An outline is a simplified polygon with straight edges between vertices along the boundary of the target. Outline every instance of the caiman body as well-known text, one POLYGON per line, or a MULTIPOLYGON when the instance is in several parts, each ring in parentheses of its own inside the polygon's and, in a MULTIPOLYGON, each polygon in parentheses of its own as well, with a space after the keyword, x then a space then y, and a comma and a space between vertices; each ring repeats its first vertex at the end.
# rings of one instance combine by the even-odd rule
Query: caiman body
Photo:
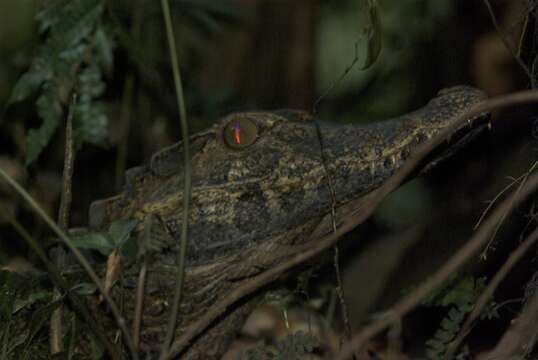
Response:
MULTIPOLYGON (((456 87, 442 91, 423 108, 400 117, 379 123, 364 125, 340 125, 319 123, 322 146, 312 117, 306 113, 294 111, 254 112, 233 114, 225 117, 208 130, 190 137, 192 157, 192 202, 189 220, 186 279, 178 320, 177 336, 182 333, 221 298, 235 289, 246 279, 284 260, 300 248, 332 230, 331 207, 335 206, 337 224, 349 209, 346 205, 370 193, 386 181, 406 160, 417 146, 429 139, 484 97, 484 93, 469 87, 456 87), (225 138, 229 123, 244 119, 255 126, 255 138, 251 145, 240 148, 229 147, 225 138), (328 175, 334 190, 334 199, 331 194, 328 175)), ((125 190, 118 196, 93 203, 90 210, 90 228, 107 229, 111 222, 122 219, 140 219, 137 235, 144 233, 145 218, 152 216, 151 237, 160 244, 159 251, 150 257, 141 338, 141 351, 157 352, 163 338, 176 276, 175 260, 180 238, 183 194, 182 144, 179 143, 154 155, 148 164, 127 171, 125 190)), ((218 358, 235 335, 253 303, 250 298, 243 300, 199 337, 181 358, 205 359, 218 358)), ((134 308, 134 292, 139 266, 135 264, 124 270, 125 316, 131 321, 134 308)), ((458 136, 445 150, 451 152, 472 137, 476 130, 467 125, 458 130, 458 136)), ((449 153, 440 152, 436 160, 449 153)))

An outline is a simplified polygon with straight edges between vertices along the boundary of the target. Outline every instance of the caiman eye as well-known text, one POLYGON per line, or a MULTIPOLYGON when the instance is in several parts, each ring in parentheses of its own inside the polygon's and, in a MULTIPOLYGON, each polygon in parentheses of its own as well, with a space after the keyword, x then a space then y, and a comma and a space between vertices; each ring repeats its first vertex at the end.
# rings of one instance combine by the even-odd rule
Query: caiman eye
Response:
POLYGON ((223 130, 223 138, 226 145, 233 149, 241 149, 249 146, 253 144, 256 140, 258 136, 258 129, 254 121, 250 119, 245 117, 239 118, 234 118, 229 121, 225 126, 223 130))

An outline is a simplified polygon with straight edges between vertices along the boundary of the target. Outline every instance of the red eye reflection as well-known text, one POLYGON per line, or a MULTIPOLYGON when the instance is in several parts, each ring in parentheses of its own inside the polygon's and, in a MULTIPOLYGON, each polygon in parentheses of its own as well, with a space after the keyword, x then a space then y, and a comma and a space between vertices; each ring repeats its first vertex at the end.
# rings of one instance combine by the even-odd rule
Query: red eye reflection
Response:
POLYGON ((236 122, 234 126, 234 135, 235 141, 237 145, 241 145, 241 132, 240 123, 238 122, 236 122))
POLYGON ((258 128, 256 122, 248 116, 234 116, 224 126, 222 134, 224 142, 229 148, 238 150, 246 148, 255 143, 258 137, 258 128))

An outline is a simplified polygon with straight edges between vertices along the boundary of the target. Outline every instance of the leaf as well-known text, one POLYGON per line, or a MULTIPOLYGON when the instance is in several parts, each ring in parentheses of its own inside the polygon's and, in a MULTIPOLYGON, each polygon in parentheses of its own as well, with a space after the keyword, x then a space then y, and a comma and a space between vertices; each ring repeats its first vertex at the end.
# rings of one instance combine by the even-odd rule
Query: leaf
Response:
POLYGON ((37 101, 37 110, 40 117, 43 121, 43 123, 39 129, 31 129, 28 134, 27 142, 26 166, 34 162, 49 143, 53 135, 59 124, 62 113, 62 109, 58 100, 58 96, 55 87, 47 86, 42 94, 37 101))
POLYGON ((95 284, 91 283, 79 283, 71 288, 71 290, 76 292, 78 294, 84 296, 92 295, 93 294, 97 291, 97 287, 95 284))
POLYGON ((48 29, 53 26, 62 19, 62 9, 68 4, 69 0, 49 0, 42 8, 35 17, 35 19, 39 24, 39 32, 42 33, 48 29))
POLYGON ((99 26, 94 35, 95 43, 96 55, 98 63, 107 70, 111 68, 113 64, 113 53, 114 43, 108 35, 103 26, 99 26))
POLYGON ((109 234, 112 242, 116 248, 120 248, 129 238, 132 232, 138 224, 138 220, 132 219, 127 220, 120 220, 112 222, 109 228, 109 234))
POLYGON ((83 249, 95 250, 108 257, 114 250, 122 247, 129 238, 131 233, 138 223, 138 220, 119 220, 112 223, 111 224, 107 232, 90 232, 83 234, 72 236, 72 240, 75 247, 83 249))
POLYGON ((71 0, 63 7, 61 12, 62 20, 57 22, 51 29, 44 46, 45 51, 44 56, 48 57, 49 61, 55 61, 57 56, 61 54, 62 52, 71 48, 88 36, 93 30, 96 23, 99 19, 103 10, 103 5, 101 1, 97 0, 71 0))
MULTIPOLYGON (((27 98, 41 87, 42 92, 37 101, 37 111, 43 122, 39 128, 28 130, 26 164, 28 165, 34 162, 49 143, 59 125, 62 114, 62 105, 72 90, 75 73, 83 64, 91 42, 91 37, 104 10, 103 0, 49 0, 35 18, 39 24, 39 31, 46 36, 45 40, 29 70, 19 80, 12 91, 7 105, 27 98)), ((94 100, 104 92, 104 84, 101 80, 100 70, 96 67, 80 75, 76 80, 81 80, 81 92, 87 101, 81 105, 84 110, 81 126, 75 129, 81 136, 82 141, 88 141, 97 144, 102 144, 105 137, 107 123, 104 106, 94 104, 94 100)), ((102 46, 102 36, 96 36, 100 41, 102 46)))
MULTIPOLYGON (((454 329, 449 329, 451 330, 443 331, 438 331, 436 334, 436 339, 437 339, 446 344, 450 342, 454 337, 455 331, 451 331, 454 329)), ((454 330, 458 331, 457 330, 459 327, 454 330)))
POLYGON ((460 322, 463 318, 464 314, 457 308, 451 308, 448 313, 448 317, 451 321, 456 322, 460 322))
POLYGON ((434 339, 432 339, 427 341, 426 342, 426 346, 427 344, 429 350, 433 350, 436 353, 443 352, 446 346, 442 341, 434 339))
POLYGON ((28 307, 40 300, 49 299, 53 296, 51 293, 47 291, 43 291, 41 292, 31 293, 28 297, 27 299, 21 300, 22 299, 15 300, 13 310, 13 314, 15 314, 19 311, 26 307, 28 307))
POLYGON ((480 291, 478 289, 480 285, 479 281, 470 276, 461 278, 450 286, 447 292, 438 302, 441 306, 458 305, 462 305, 466 303, 470 303, 474 302, 480 291))
POLYGON ((368 0, 368 25, 366 29, 367 41, 367 48, 366 57, 364 62, 361 68, 363 70, 368 68, 372 66, 378 58, 382 48, 382 38, 381 23, 377 7, 377 0, 368 0))
POLYGON ((52 77, 52 69, 49 64, 42 59, 38 57, 31 66, 27 73, 23 74, 14 87, 7 102, 7 106, 12 105, 13 103, 22 101, 38 89, 41 84, 52 77))
POLYGON ((26 348, 30 344, 35 336, 44 326, 50 318, 52 312, 60 306, 62 302, 61 299, 52 302, 42 307, 35 311, 30 321, 29 327, 30 331, 29 336, 26 343, 26 348))
POLYGON ((82 70, 77 78, 76 92, 78 95, 78 100, 75 106, 74 115, 74 128, 76 143, 88 142, 97 145, 104 145, 107 132, 108 121, 103 104, 94 100, 102 95, 105 89, 105 85, 101 78, 101 73, 99 68, 95 64, 82 70))
POLYGON ((99 232, 90 232, 90 233, 74 236, 71 239, 75 247, 82 249, 86 249, 99 251, 102 255, 108 256, 114 249, 114 244, 110 239, 107 233, 99 232))

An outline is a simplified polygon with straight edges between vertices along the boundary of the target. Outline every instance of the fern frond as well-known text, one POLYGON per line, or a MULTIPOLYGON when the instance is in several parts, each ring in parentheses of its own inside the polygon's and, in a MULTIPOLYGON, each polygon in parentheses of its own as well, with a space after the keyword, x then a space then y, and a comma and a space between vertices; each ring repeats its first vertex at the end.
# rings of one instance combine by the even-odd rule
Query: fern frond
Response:
POLYGON ((59 124, 62 113, 62 107, 58 100, 59 98, 56 87, 49 83, 44 89, 44 91, 37 101, 37 111, 40 117, 43 121, 42 125, 37 129, 32 129, 29 131, 27 141, 28 145, 27 150, 26 165, 28 165, 34 161, 49 143, 59 124))
POLYGON ((95 64, 84 69, 79 73, 76 90, 79 99, 76 105, 74 115, 74 129, 76 142, 81 143, 86 142, 98 145, 104 145, 107 132, 107 118, 104 104, 96 99, 101 96, 105 89, 105 85, 101 77, 101 71, 95 64))
POLYGON ((442 320, 439 327, 431 339, 425 342, 425 357, 429 360, 434 360, 443 359, 444 355, 447 350, 449 345, 457 335, 464 320, 466 315, 472 310, 478 297, 485 287, 485 278, 476 278, 468 276, 455 279, 442 289, 435 294, 430 300, 430 305, 444 306, 450 308, 447 314, 442 320))
MULTIPOLYGON (((39 31, 45 36, 45 40, 28 72, 21 77, 13 89, 8 105, 24 100, 36 91, 42 90, 36 104, 38 114, 43 122, 39 128, 30 130, 28 134, 26 165, 32 164, 49 143, 59 125, 63 112, 63 106, 70 98, 69 94, 74 90, 80 93, 81 101, 77 103, 74 133, 79 135, 75 140, 97 144, 102 144, 106 131, 106 117, 103 104, 94 102, 104 91, 104 83, 101 79, 101 69, 90 61, 96 50, 95 42, 101 46, 99 54, 106 50, 105 40, 106 36, 102 30, 97 28, 103 13, 104 7, 103 0, 54 0, 47 2, 36 18, 39 24, 39 31), (95 33, 100 30, 99 36, 95 33)), ((111 63, 111 51, 108 50, 106 62, 111 63)))

